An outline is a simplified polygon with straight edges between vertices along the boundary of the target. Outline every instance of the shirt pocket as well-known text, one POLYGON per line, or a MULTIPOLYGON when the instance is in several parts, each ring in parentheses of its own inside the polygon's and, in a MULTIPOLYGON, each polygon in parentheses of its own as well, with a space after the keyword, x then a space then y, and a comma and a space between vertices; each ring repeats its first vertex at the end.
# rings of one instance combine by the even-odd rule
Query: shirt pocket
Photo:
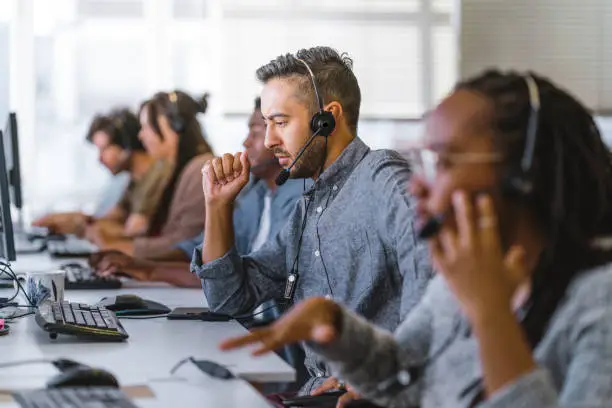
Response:
POLYGON ((373 282, 372 271, 373 266, 371 249, 368 240, 366 229, 360 226, 352 226, 339 228, 337 225, 335 228, 331 227, 325 231, 320 231, 321 243, 321 254, 328 274, 334 297, 338 300, 344 301, 348 304, 357 304, 364 293, 371 290, 373 282))

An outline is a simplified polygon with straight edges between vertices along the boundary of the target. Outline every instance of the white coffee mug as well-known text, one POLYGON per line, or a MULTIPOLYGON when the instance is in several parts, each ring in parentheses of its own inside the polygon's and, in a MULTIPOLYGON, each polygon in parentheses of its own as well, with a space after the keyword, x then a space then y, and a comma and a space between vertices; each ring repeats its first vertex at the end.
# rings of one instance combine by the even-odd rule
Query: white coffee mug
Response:
POLYGON ((56 301, 61 302, 64 300, 65 274, 65 270, 54 270, 50 271, 41 271, 22 273, 16 275, 25 293, 24 300, 33 306, 38 306, 45 301, 56 301))

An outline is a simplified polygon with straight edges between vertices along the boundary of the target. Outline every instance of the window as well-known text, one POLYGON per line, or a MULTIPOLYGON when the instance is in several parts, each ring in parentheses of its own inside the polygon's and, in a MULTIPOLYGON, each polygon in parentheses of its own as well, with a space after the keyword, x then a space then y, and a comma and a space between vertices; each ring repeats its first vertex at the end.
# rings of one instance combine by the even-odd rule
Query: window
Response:
MULTIPOLYGON (((84 141, 84 133, 92 115, 119 105, 135 107, 155 91, 181 88, 197 97, 207 91, 211 92, 209 111, 204 118, 214 149, 224 151, 239 148, 244 134, 244 115, 251 112, 254 97, 261 91, 254 70, 279 54, 317 45, 328 45, 348 53, 354 60, 354 69, 361 85, 363 97, 361 128, 371 135, 388 133, 375 138, 373 147, 389 147, 390 139, 415 131, 405 129, 405 120, 418 118, 449 90, 455 79, 456 38, 452 27, 454 0, 53 0, 36 0, 32 2, 0 1, 0 20, 14 15, 20 28, 12 44, 31 44, 35 57, 14 63, 19 69, 19 84, 34 82, 32 97, 22 98, 16 108, 20 117, 29 118, 20 133, 25 154, 29 154, 25 195, 29 202, 52 202, 59 197, 70 207, 90 206, 108 177, 107 171, 98 164, 95 150, 84 141), (16 14, 12 9, 20 3, 16 14)), ((20 92, 22 87, 14 85, 11 92, 20 92)))

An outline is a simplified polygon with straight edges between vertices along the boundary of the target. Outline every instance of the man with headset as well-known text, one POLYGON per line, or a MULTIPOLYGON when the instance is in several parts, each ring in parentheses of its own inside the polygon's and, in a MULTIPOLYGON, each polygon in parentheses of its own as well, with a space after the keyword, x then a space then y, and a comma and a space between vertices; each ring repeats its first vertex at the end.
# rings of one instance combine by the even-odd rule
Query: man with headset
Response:
POLYGON ((105 234, 135 236, 145 233, 148 226, 148 219, 154 211, 161 192, 160 187, 164 169, 156 165, 153 159, 146 152, 138 137, 140 125, 137 117, 129 109, 116 109, 105 115, 98 115, 92 121, 85 138, 98 149, 100 163, 108 169, 113 176, 123 172, 129 172, 129 183, 120 200, 103 216, 97 217, 78 212, 49 214, 35 221, 33 225, 48 228, 56 233, 84 235, 88 227, 99 233, 103 229, 105 234))
MULTIPOLYGON (((314 186, 306 191, 289 221, 277 237, 252 254, 240 257, 233 245, 232 209, 235 198, 248 181, 249 161, 245 154, 226 154, 207 163, 202 170, 206 210, 205 236, 202 247, 194 252, 191 270, 201 278, 209 306, 214 310, 230 314, 247 313, 264 300, 276 298, 291 303, 313 296, 327 296, 343 303, 377 325, 393 330, 419 300, 432 274, 426 247, 419 242, 414 232, 414 209, 407 188, 410 172, 407 162, 393 151, 373 151, 356 135, 361 98, 360 89, 349 58, 328 47, 302 49, 295 55, 282 55, 257 70, 257 77, 264 84, 261 96, 263 114, 267 126, 265 146, 273 150, 284 170, 276 181, 281 184, 289 178, 313 178, 314 186)), ((305 364, 311 376, 300 392, 309 394, 330 375, 329 368, 307 351, 305 364)))

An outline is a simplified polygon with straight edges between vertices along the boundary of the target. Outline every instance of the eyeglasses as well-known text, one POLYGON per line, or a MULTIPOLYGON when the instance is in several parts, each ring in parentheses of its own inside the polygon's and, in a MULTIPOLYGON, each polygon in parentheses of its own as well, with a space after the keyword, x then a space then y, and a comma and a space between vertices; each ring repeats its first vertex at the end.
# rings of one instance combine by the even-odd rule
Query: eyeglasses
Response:
POLYGON ((498 163, 502 161, 503 157, 500 153, 475 153, 471 152, 461 153, 441 153, 430 149, 422 148, 416 148, 409 151, 406 157, 412 168, 412 173, 421 175, 429 182, 433 182, 438 174, 439 169, 451 164, 455 165, 460 164, 479 164, 498 163))

